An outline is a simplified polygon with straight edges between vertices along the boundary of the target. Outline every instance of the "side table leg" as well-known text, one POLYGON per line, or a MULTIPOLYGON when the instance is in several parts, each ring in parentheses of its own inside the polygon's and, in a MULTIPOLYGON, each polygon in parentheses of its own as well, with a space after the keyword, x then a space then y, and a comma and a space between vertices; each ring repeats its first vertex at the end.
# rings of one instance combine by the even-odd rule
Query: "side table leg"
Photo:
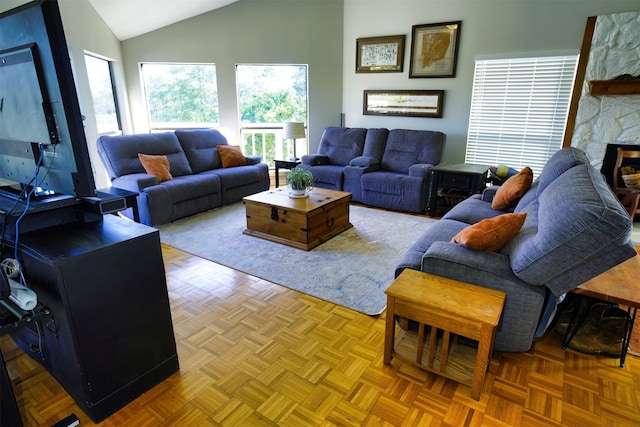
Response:
POLYGON ((394 342, 395 334, 395 297, 388 295, 387 298, 387 306, 386 315, 385 332, 384 355, 383 362, 386 366, 389 364, 392 358, 392 355, 395 344, 394 342))
POLYGON ((479 400, 483 385, 485 375, 487 370, 496 331, 496 328, 488 325, 483 325, 478 343, 478 347, 471 389, 471 397, 476 400, 479 400))

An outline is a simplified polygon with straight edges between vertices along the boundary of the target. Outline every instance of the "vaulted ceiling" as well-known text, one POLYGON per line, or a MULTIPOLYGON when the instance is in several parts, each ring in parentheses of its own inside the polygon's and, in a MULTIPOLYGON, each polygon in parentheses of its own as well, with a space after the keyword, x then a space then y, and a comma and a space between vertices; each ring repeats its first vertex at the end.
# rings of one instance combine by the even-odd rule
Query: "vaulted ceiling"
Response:
POLYGON ((119 40, 125 40, 163 27, 182 20, 234 3, 239 0, 88 0, 119 40))

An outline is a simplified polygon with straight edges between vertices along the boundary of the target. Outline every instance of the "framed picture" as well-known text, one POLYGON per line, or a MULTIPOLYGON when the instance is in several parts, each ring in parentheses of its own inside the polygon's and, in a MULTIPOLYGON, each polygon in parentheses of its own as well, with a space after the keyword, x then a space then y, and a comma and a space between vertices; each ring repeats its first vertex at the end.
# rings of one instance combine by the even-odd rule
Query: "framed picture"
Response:
POLYGON ((461 21, 444 23, 415 25, 412 28, 412 37, 409 78, 455 77, 458 50, 461 26, 461 21))
POLYGON ((358 38, 356 41, 356 73, 396 72, 403 72, 403 67, 404 57, 405 35, 390 36, 367 38, 358 38))
POLYGON ((364 90, 363 115, 387 115, 441 118, 443 113, 443 106, 444 90, 364 90))

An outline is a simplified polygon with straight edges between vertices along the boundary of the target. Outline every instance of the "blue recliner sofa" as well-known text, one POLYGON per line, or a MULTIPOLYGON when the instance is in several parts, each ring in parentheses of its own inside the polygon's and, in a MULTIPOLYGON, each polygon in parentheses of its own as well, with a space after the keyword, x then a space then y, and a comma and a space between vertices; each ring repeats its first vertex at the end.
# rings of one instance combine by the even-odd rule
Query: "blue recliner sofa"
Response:
POLYGON ((611 190, 602 174, 591 165, 585 153, 575 148, 565 148, 554 154, 539 175, 513 208, 505 212, 490 207, 496 188, 489 188, 481 195, 476 195, 462 201, 426 230, 406 252, 396 268, 397 277, 406 267, 505 292, 507 296, 495 343, 495 349, 500 351, 521 352, 529 350, 534 340, 545 333, 563 296, 581 284, 637 254, 631 239, 633 225, 629 216, 611 190), (452 242, 452 238, 465 228, 484 219, 493 218, 509 212, 526 213, 526 219, 520 231, 498 251, 476 250, 452 242))
MULTIPOLYGON (((160 133, 110 136, 101 136, 97 141, 97 149, 114 187, 138 193, 137 200, 141 223, 152 226, 167 223, 188 216, 241 200, 245 196, 267 190, 270 185, 268 166, 257 156, 245 156, 246 165, 230 167, 224 167, 217 147, 228 143, 225 137, 216 129, 194 129, 160 133), (147 173, 138 157, 138 153, 166 156, 169 162, 172 179, 159 182, 156 176, 147 173)), ((131 218, 130 208, 123 213, 131 218)))
POLYGON ((319 144, 318 153, 303 156, 300 167, 311 171, 314 177, 314 186, 345 191, 352 193, 352 201, 372 206, 401 211, 421 213, 426 210, 431 180, 431 167, 440 163, 445 145, 446 134, 437 131, 373 128, 356 128, 328 127, 324 131, 319 144))

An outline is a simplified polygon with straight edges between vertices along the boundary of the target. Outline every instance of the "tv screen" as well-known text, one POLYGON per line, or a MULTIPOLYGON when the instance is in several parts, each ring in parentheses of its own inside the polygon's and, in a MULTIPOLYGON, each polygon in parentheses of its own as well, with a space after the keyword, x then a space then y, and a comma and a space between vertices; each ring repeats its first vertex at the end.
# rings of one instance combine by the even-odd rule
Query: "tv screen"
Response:
POLYGON ((38 194, 49 194, 64 195, 74 198, 92 197, 96 195, 95 184, 68 50, 58 4, 56 0, 37 0, 0 14, 0 177, 14 184, 2 188, 35 188, 38 194))

